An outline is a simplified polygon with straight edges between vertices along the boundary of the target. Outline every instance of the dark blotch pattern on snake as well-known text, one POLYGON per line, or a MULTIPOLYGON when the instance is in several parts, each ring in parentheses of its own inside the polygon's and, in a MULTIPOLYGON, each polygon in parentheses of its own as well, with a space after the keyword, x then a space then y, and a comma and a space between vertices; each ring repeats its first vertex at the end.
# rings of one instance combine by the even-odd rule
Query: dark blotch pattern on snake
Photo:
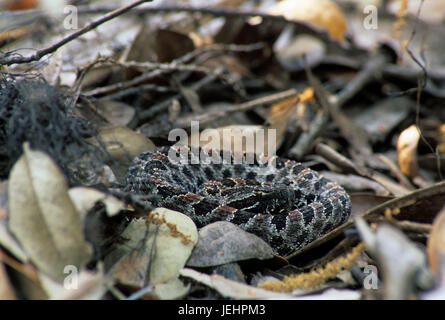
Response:
POLYGON ((295 161, 274 157, 275 166, 269 166, 256 160, 251 164, 236 164, 231 154, 227 163, 213 163, 207 164, 197 160, 201 149, 193 149, 191 153, 188 148, 182 163, 172 161, 170 155, 178 156, 185 147, 164 147, 158 150, 145 152, 134 159, 128 170, 126 178, 126 191, 142 195, 157 194, 159 199, 153 201, 155 206, 164 207, 181 212, 187 215, 200 227, 216 221, 226 220, 236 224, 244 230, 255 234, 267 242, 278 254, 286 255, 307 245, 346 221, 350 214, 351 206, 349 196, 343 188, 323 177, 318 173, 295 161))

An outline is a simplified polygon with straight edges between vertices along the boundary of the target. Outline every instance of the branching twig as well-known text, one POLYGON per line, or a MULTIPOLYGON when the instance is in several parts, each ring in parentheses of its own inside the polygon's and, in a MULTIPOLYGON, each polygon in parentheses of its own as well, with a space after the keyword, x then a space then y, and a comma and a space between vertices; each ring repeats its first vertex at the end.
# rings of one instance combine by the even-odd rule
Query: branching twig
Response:
MULTIPOLYGON (((116 83, 114 84, 94 89, 83 93, 86 96, 94 96, 106 94, 121 90, 125 90, 132 87, 138 86, 154 78, 175 70, 179 70, 181 65, 183 66, 200 55, 206 52, 215 51, 247 52, 257 50, 263 48, 263 43, 256 43, 249 45, 230 45, 218 44, 203 48, 197 49, 167 64, 157 64, 153 63, 145 65, 155 68, 156 70, 144 73, 128 81, 116 83)), ((190 70, 191 66, 184 66, 190 70)), ((127 62, 131 64, 133 62, 127 62)))
POLYGON ((153 1, 151 0, 139 0, 127 6, 120 8, 108 13, 100 18, 90 23, 86 26, 76 31, 65 37, 59 41, 48 47, 43 49, 37 50, 37 52, 27 57, 19 56, 8 57, 8 54, 5 54, 0 60, 0 65, 9 65, 21 63, 27 63, 40 60, 43 57, 49 54, 54 52, 67 43, 75 39, 97 27, 102 24, 116 17, 121 15, 135 7, 140 5, 143 3, 153 1))

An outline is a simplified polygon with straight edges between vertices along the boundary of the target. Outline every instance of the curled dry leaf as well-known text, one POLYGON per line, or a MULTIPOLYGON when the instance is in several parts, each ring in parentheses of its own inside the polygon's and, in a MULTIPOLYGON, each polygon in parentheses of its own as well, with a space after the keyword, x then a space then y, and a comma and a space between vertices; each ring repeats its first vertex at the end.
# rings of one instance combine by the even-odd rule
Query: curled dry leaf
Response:
POLYGON ((341 43, 345 42, 344 38, 347 28, 346 18, 338 5, 334 1, 328 0, 318 0, 316 4, 311 0, 301 0, 297 1, 293 0, 286 0, 281 2, 280 2, 269 10, 270 14, 283 16, 289 20, 296 20, 309 22, 317 27, 328 30, 331 37, 341 43))
POLYGON ((154 285, 167 282, 173 279, 177 278, 179 271, 185 264, 193 248, 198 240, 198 233, 195 225, 191 219, 185 215, 178 212, 162 208, 157 208, 151 212, 147 218, 132 220, 121 236, 128 241, 121 244, 116 244, 114 249, 105 259, 106 266, 111 267, 115 261, 120 260, 113 266, 112 275, 121 283, 141 287, 147 284, 154 285))
POLYGON ((124 203, 113 196, 109 195, 97 190, 92 188, 80 187, 76 187, 69 190, 69 195, 73 203, 81 217, 84 218, 87 212, 93 208, 95 204, 99 201, 105 205, 108 218, 118 214, 122 210, 127 209, 124 203))
POLYGON ((210 276, 206 274, 198 272, 192 269, 186 268, 180 270, 180 274, 185 277, 191 278, 199 282, 204 284, 209 287, 214 289, 219 292, 222 296, 227 297, 238 299, 276 299, 290 297, 284 294, 274 292, 248 285, 240 283, 239 282, 227 279, 219 275, 212 275, 210 276))
POLYGON ((433 227, 429 236, 427 244, 427 250, 428 260, 431 268, 433 272, 436 276, 440 276, 441 271, 445 270, 445 208, 442 209, 434 220, 433 227))
POLYGON ((187 266, 204 267, 214 266, 236 261, 252 259, 268 259, 273 257, 273 250, 267 243, 258 237, 241 229, 232 223, 224 221, 220 221, 208 225, 200 229, 199 234, 198 242, 187 262, 187 266))
POLYGON ((68 194, 68 188, 66 180, 62 173, 49 156, 42 152, 30 150, 29 146, 25 142, 23 155, 16 163, 10 172, 8 193, 9 199, 9 228, 38 269, 58 281, 62 281, 65 277, 64 270, 65 266, 70 265, 76 266, 80 271, 91 257, 91 248, 84 238, 82 221, 68 194))
POLYGON ((399 166, 403 174, 413 179, 418 173, 417 148, 418 142, 420 138, 420 134, 418 129, 416 125, 412 125, 403 131, 400 135, 397 142, 398 160, 399 166))

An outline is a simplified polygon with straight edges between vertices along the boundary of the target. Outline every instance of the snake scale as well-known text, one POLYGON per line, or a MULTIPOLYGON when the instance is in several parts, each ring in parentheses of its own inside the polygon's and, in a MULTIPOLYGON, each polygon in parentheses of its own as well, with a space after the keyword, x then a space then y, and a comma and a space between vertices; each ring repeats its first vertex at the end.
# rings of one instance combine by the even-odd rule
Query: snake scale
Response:
MULTIPOLYGON (((151 200, 153 205, 178 211, 187 215, 200 227, 216 221, 226 220, 234 223, 244 230, 255 234, 270 244, 276 253, 286 255, 305 246, 333 229, 345 221, 350 216, 351 206, 349 197, 345 190, 337 184, 328 180, 315 171, 295 161, 274 157, 274 165, 254 158, 254 163, 236 163, 234 156, 230 155, 227 161, 214 162, 210 161, 202 161, 201 149, 192 149, 184 147, 163 147, 154 151, 144 152, 134 159, 127 172, 125 191, 141 195, 158 194, 158 200, 151 200), (183 161, 172 160, 172 154, 177 157, 183 161)), ((221 151, 220 156, 226 156, 221 151)))

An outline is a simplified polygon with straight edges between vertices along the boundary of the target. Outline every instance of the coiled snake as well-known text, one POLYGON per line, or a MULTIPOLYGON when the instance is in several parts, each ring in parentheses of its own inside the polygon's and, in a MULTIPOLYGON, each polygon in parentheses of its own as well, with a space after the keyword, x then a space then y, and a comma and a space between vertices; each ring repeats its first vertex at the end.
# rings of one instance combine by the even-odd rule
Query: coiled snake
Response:
MULTIPOLYGON (((226 220, 236 224, 244 230, 255 234, 270 244, 277 254, 286 255, 303 247, 344 222, 349 216, 351 209, 350 199, 345 190, 337 184, 328 180, 315 171, 310 169, 295 161, 274 157, 273 166, 255 158, 252 164, 243 163, 237 164, 231 154, 228 161, 220 163, 206 163, 199 158, 201 149, 187 149, 182 162, 173 161, 172 156, 178 157, 185 147, 163 147, 158 150, 144 152, 134 159, 127 172, 125 191, 143 195, 158 194, 160 200, 153 200, 153 205, 164 207, 181 212, 187 215, 200 227, 216 221, 226 220)), ((228 154, 217 153, 222 157, 228 154)))

